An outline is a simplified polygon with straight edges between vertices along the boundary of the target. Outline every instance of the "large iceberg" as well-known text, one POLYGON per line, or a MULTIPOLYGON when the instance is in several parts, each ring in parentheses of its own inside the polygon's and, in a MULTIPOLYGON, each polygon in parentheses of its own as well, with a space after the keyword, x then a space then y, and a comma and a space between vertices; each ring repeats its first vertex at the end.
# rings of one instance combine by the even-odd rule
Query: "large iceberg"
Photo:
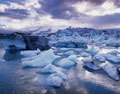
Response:
POLYGON ((50 49, 50 50, 42 52, 42 53, 37 56, 35 57, 37 58, 23 60, 22 64, 23 64, 24 67, 28 67, 26 66, 31 67, 43 67, 47 65, 52 63, 58 56, 55 55, 52 49, 50 49))

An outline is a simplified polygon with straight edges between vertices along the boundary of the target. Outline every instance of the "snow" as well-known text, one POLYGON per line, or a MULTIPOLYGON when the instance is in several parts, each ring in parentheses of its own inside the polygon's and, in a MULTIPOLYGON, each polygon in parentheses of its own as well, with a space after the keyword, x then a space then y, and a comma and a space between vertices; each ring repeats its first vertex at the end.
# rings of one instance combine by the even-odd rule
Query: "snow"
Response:
POLYGON ((107 61, 106 62, 105 64, 102 68, 108 75, 109 76, 115 80, 119 80, 120 79, 117 71, 117 68, 112 64, 107 61))
POLYGON ((52 49, 49 50, 45 51, 40 54, 32 59, 28 59, 24 60, 23 61, 22 63, 24 67, 44 67, 49 64, 50 64, 57 58, 59 57, 55 55, 52 49))

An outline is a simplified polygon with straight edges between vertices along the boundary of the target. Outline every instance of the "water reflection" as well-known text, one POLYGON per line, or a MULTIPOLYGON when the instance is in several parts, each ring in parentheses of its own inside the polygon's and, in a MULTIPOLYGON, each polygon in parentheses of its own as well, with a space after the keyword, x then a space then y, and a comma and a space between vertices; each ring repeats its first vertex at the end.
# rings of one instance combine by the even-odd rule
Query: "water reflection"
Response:
POLYGON ((77 66, 70 69, 66 73, 69 79, 59 88, 55 88, 47 86, 44 85, 43 82, 46 76, 39 74, 35 73, 41 69, 39 68, 23 68, 21 61, 21 56, 19 51, 14 51, 12 52, 8 50, 5 53, 3 58, 7 61, 0 61, 0 94, 119 94, 120 90, 119 85, 120 87, 120 82, 117 82, 108 77, 102 70, 96 71, 92 71, 87 70, 83 67, 81 62, 79 62, 77 66))
POLYGON ((14 50, 6 50, 4 55, 3 58, 4 59, 7 61, 16 59, 20 59, 22 57, 20 53, 20 51, 14 50))

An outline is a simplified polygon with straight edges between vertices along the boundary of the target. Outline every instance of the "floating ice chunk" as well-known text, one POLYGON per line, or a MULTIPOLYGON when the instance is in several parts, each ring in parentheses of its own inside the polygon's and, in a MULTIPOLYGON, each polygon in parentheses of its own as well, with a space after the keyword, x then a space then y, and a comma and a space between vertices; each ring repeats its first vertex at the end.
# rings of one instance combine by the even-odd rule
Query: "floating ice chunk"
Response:
POLYGON ((108 39, 106 42, 107 47, 108 46, 115 47, 120 47, 120 41, 116 41, 112 39, 108 39))
POLYGON ((42 53, 37 56, 36 55, 36 59, 34 56, 34 58, 30 60, 31 59, 25 60, 24 59, 22 63, 23 65, 23 66, 27 67, 25 66, 32 67, 43 67, 47 65, 52 63, 58 56, 54 55, 53 51, 51 48, 50 50, 42 52, 42 53))
POLYGON ((105 56, 101 54, 96 54, 93 59, 95 62, 104 63, 106 60, 105 56))
POLYGON ((84 59, 81 61, 83 62, 83 66, 85 66, 89 68, 95 70, 97 70, 102 69, 97 65, 95 65, 95 64, 92 60, 84 59))
POLYGON ((107 61, 106 62, 106 63, 102 68, 108 75, 109 76, 115 80, 119 80, 120 79, 118 73, 117 68, 112 64, 107 61))
POLYGON ((117 51, 110 51, 112 52, 108 52, 107 54, 116 56, 120 53, 117 51))
POLYGON ((21 51, 21 55, 25 57, 30 57, 35 56, 40 54, 40 50, 38 49, 36 50, 31 50, 33 51, 29 50, 25 51, 21 51))
POLYGON ((83 53, 82 52, 80 56, 83 57, 89 57, 90 55, 88 53, 84 52, 83 53))
POLYGON ((65 58, 56 63, 57 66, 64 68, 70 68, 75 65, 75 63, 67 58, 65 58))
POLYGON ((67 58, 67 59, 75 63, 77 63, 77 56, 76 55, 72 55, 67 58))
POLYGON ((74 51, 68 51, 64 53, 64 55, 69 56, 74 54, 74 51))
POLYGON ((119 57, 112 55, 106 55, 107 60, 113 63, 120 63, 120 57, 119 57))
POLYGON ((50 86, 60 87, 64 81, 63 80, 63 79, 55 74, 53 74, 49 75, 45 80, 45 83, 50 86))
POLYGON ((48 74, 57 73, 61 71, 62 71, 64 70, 51 64, 50 64, 46 66, 40 71, 37 73, 43 73, 48 74))
POLYGON ((93 56, 97 54, 98 52, 98 50, 94 47, 91 48, 86 51, 93 56))

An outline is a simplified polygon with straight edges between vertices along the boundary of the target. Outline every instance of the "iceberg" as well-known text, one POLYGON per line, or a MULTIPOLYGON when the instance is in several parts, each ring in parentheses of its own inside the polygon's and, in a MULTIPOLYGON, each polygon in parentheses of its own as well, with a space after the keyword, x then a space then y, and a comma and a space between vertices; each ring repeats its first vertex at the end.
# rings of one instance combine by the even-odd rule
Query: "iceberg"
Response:
POLYGON ((56 63, 57 66, 64 68, 70 68, 75 65, 75 63, 71 61, 66 58, 63 59, 56 63))
POLYGON ((57 66, 50 64, 46 66, 41 70, 36 73, 39 73, 46 74, 59 73, 63 71, 65 71, 59 67, 55 67, 57 66))
POLYGON ((18 34, 8 34, 4 35, 1 35, 0 38, 2 43, 4 44, 6 50, 7 49, 15 49, 19 50, 22 49, 26 49, 26 45, 22 36, 18 34))
POLYGON ((88 53, 84 52, 79 55, 82 57, 89 57, 90 55, 88 53))
POLYGON ((107 60, 113 63, 119 63, 120 65, 120 56, 108 55, 106 55, 107 60))
POLYGON ((82 62, 83 62, 83 66, 85 66, 93 70, 98 70, 102 68, 100 67, 93 62, 92 59, 88 60, 89 59, 83 59, 82 62))
POLYGON ((72 55, 67 58, 67 59, 75 63, 76 64, 78 62, 77 57, 76 55, 72 55))
POLYGON ((118 73, 117 68, 112 64, 107 61, 106 62, 105 64, 102 68, 108 75, 109 76, 115 80, 119 81, 118 80, 120 79, 118 73))
POLYGON ((70 51, 66 51, 64 54, 64 55, 69 56, 74 54, 76 53, 72 50, 70 51))
POLYGON ((55 55, 52 49, 50 49, 50 50, 42 52, 42 53, 37 56, 33 57, 35 58, 23 60, 22 64, 23 64, 24 67, 44 67, 49 64, 50 64, 57 58, 59 57, 55 55))
POLYGON ((49 75, 45 80, 45 83, 50 86, 56 87, 60 87, 64 81, 63 80, 63 79, 55 74, 53 74, 49 75))
POLYGON ((51 64, 50 64, 46 66, 41 70, 36 73, 49 74, 49 76, 48 74, 45 80, 45 82, 48 82, 46 84, 51 86, 60 87, 63 82, 68 79, 67 77, 63 72, 64 70, 65 72, 65 70, 59 67, 57 67, 51 64))
POLYGON ((29 50, 23 51, 20 52, 23 57, 30 57, 35 56, 40 54, 40 50, 38 49, 36 50, 31 50, 33 51, 29 50))
POLYGON ((98 50, 94 47, 91 48, 86 51, 92 56, 96 55, 98 52, 98 50))
POLYGON ((60 60, 60 61, 55 63, 55 65, 56 65, 63 68, 70 68, 75 65, 77 64, 77 56, 76 55, 72 55, 67 58, 64 58, 60 60))
POLYGON ((101 63, 104 63, 106 60, 105 56, 102 54, 97 54, 93 57, 93 61, 101 63))
POLYGON ((110 51, 112 52, 108 52, 107 54, 117 56, 120 52, 116 51, 110 51))

